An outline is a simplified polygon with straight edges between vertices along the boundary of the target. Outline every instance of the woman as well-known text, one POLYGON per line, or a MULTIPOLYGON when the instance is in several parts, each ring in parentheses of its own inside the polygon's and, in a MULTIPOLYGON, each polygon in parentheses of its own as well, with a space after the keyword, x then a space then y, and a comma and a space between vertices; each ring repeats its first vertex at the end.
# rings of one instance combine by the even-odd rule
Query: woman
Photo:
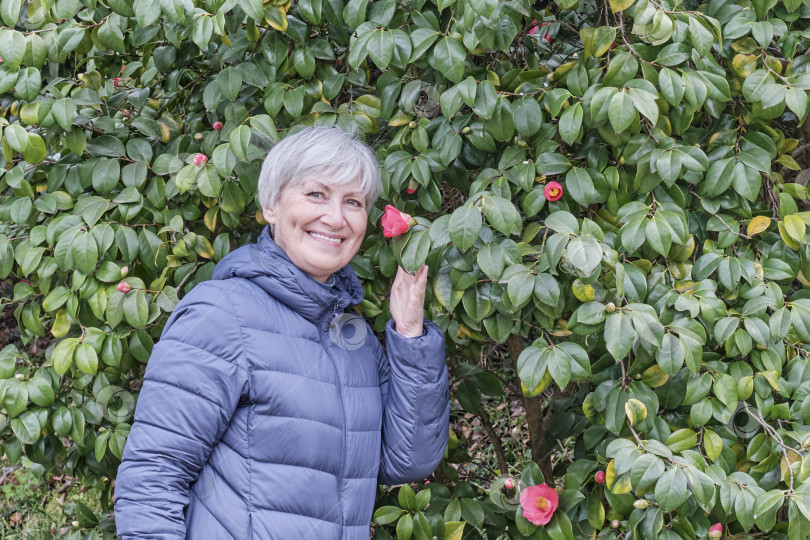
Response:
POLYGON ((150 358, 116 485, 116 522, 120 538, 201 539, 367 539, 377 483, 396 484, 425 478, 441 460, 447 439, 449 417, 448 384, 442 331, 422 318, 427 266, 412 276, 399 268, 389 298, 392 316, 386 329, 386 353, 364 320, 347 309, 363 300, 362 286, 348 264, 361 245, 380 184, 377 161, 368 147, 335 128, 305 128, 277 144, 265 159, 259 183, 259 200, 269 225, 256 243, 237 249, 217 264, 212 280, 199 284, 179 302, 150 358))

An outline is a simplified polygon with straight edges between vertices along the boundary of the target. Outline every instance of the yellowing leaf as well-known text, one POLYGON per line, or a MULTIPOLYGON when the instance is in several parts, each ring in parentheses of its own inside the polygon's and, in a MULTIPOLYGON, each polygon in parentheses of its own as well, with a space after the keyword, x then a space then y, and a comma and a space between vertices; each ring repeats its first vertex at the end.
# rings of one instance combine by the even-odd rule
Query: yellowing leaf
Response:
POLYGON ((629 473, 624 473, 613 485, 611 492, 614 494, 618 495, 630 493, 632 490, 631 478, 629 473))
POLYGON ((784 480, 788 471, 792 464, 802 461, 802 456, 796 451, 791 449, 787 449, 785 453, 782 455, 782 459, 780 461, 781 476, 781 480, 784 480))
POLYGON ((801 166, 790 156, 786 154, 783 154, 778 157, 776 161, 784 166, 790 170, 795 170, 793 171, 801 170, 801 166))
POLYGON ((265 8, 265 20, 271 27, 281 32, 285 32, 288 27, 288 22, 286 16, 286 11, 282 8, 275 6, 269 6, 265 8))
POLYGON ((661 369, 661 367, 656 364, 645 371, 642 375, 642 382, 651 388, 656 388, 666 383, 669 378, 669 375, 661 369))
POLYGON ((60 338, 65 336, 70 329, 71 324, 68 319, 66 313, 66 309, 60 309, 55 316, 51 330, 52 335, 56 338, 60 338))
POLYGON ((736 54, 732 60, 732 69, 737 75, 743 79, 755 71, 757 64, 758 55, 750 54, 736 54))
POLYGON ((703 446, 707 457, 712 461, 716 461, 721 454, 723 446, 722 439, 714 432, 706 428, 703 435, 703 446))
POLYGON ((797 250, 801 247, 801 243, 792 238, 791 234, 787 230, 784 222, 778 222, 777 224, 780 235, 785 244, 793 250, 797 250))
POLYGON ((631 425, 636 425, 646 419, 647 413, 647 407, 640 401, 631 397, 625 404, 625 411, 628 419, 631 425))
POLYGON ((778 392, 780 389, 778 381, 779 376, 777 372, 772 370, 764 371, 759 373, 766 378, 771 387, 778 392))
POLYGON ((589 284, 583 284, 580 279, 576 279, 572 285, 572 291, 576 298, 582 302, 586 302, 593 301, 595 297, 595 290, 593 286, 589 284))
POLYGON ((635 2, 635 0, 609 0, 609 4, 612 12, 615 13, 625 10, 632 6, 635 2))
POLYGON ((749 223, 747 227, 747 236, 753 236, 767 230, 771 223, 771 219, 766 216, 755 216, 749 223))
POLYGON ((797 215, 789 215, 784 217, 785 230, 791 238, 797 242, 801 243, 804 239, 806 228, 805 222, 797 215))
POLYGON ((605 470, 606 474, 606 484, 607 488, 612 490, 612 488, 616 480, 615 465, 615 460, 611 460, 608 464, 605 470))

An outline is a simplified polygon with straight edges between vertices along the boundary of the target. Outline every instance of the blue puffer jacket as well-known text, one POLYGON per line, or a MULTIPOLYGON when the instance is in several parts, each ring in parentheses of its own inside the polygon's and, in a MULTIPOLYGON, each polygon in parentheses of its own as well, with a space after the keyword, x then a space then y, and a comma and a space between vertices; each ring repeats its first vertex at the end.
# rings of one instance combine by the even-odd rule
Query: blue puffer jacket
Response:
POLYGON ((237 249, 218 264, 212 280, 197 285, 175 308, 150 359, 116 484, 116 523, 121 539, 367 539, 377 483, 396 484, 424 478, 434 470, 442 457, 448 435, 449 405, 443 334, 429 321, 422 337, 406 338, 397 333, 390 321, 386 331, 386 353, 364 320, 344 308, 362 301, 362 286, 349 266, 336 273, 336 285, 330 289, 301 272, 272 240, 266 228, 257 243, 237 249))

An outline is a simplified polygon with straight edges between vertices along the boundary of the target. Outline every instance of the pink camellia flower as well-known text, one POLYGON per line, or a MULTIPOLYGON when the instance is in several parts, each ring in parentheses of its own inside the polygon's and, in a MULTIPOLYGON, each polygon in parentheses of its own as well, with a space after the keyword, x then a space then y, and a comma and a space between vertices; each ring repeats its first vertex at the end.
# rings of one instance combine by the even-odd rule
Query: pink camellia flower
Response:
POLYGON ((507 478, 504 483, 505 488, 510 490, 514 488, 514 482, 512 478, 507 478))
POLYGON ((709 529, 708 538, 721 538, 723 533, 723 527, 721 523, 716 523, 709 529))
POLYGON ((132 287, 126 282, 122 281, 118 284, 117 288, 119 291, 125 294, 131 291, 132 287))
POLYGON ((520 503, 523 509, 523 515, 527 520, 536 525, 544 525, 548 524, 559 503, 559 497, 557 491, 547 485, 547 484, 543 483, 537 486, 531 486, 522 491, 520 495, 520 503))
POLYGON ((193 164, 198 167, 204 165, 208 162, 208 158, 205 154, 199 153, 194 157, 193 164))
POLYGON ((606 476, 605 472, 600 470, 596 472, 595 476, 595 480, 598 484, 602 484, 606 481, 606 476))
POLYGON ((221 130, 223 126, 223 125, 221 122, 217 121, 213 124, 213 128, 216 130, 221 130))
POLYGON ((384 235, 387 238, 394 237, 408 231, 415 221, 411 216, 390 205, 386 205, 384 214, 381 219, 384 235))
POLYGON ((407 194, 412 194, 416 192, 419 185, 417 181, 413 178, 409 183, 406 189, 407 194))
POLYGON ((544 193, 545 197, 548 201, 553 202, 558 200, 562 197, 563 193, 563 189, 562 185, 557 182, 550 182, 545 186, 544 193))

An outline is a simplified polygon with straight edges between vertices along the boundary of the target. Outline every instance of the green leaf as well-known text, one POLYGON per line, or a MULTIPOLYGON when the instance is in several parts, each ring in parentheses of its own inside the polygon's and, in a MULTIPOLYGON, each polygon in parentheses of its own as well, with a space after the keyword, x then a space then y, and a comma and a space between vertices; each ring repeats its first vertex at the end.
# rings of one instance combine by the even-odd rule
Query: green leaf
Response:
POLYGON ((605 325, 604 336, 607 348, 611 355, 617 360, 622 360, 627 356, 632 348, 637 333, 633 327, 631 315, 622 312, 614 312, 608 316, 605 325))
POLYGON ((565 178, 565 187, 568 194, 578 203, 583 206, 587 206, 591 204, 596 194, 593 181, 589 173, 585 169, 574 167, 569 170, 565 178))
POLYGON ((26 382, 26 387, 29 399, 35 404, 42 407, 48 407, 53 404, 55 397, 54 391, 50 383, 41 377, 36 376, 26 382))
POLYGON ((133 4, 136 18, 138 25, 145 28, 153 25, 161 15, 161 9, 160 0, 139 0, 133 4))
POLYGON ((436 43, 433 49, 433 55, 435 66, 445 77, 453 82, 459 83, 464 77, 465 67, 466 51, 464 46, 459 39, 449 36, 445 36, 436 43))
POLYGON ((35 444, 39 439, 42 428, 37 415, 30 411, 28 411, 15 418, 12 418, 10 423, 13 432, 17 439, 24 444, 35 444))
POLYGON ((238 96, 242 88, 242 83, 243 81, 241 72, 239 70, 232 67, 228 67, 219 72, 216 78, 217 87, 222 95, 227 99, 231 101, 235 100, 238 96))
POLYGON ((98 358, 96 352, 90 344, 86 343, 81 343, 75 350, 75 361, 77 366, 81 371, 92 375, 96 374, 98 367, 98 358))
POLYGON ((611 124, 617 133, 624 131, 633 123, 637 116, 637 112, 629 95, 623 90, 617 93, 611 100, 610 103, 608 116, 611 124))
POLYGON ((537 344, 533 344, 523 350, 518 358, 517 363, 518 375, 525 385, 531 389, 538 386, 546 373, 547 367, 548 355, 545 348, 537 344))
POLYGON ((606 75, 602 81, 603 86, 621 87, 636 76, 638 69, 638 61, 628 52, 621 51, 611 58, 606 75))
POLYGON ((569 262, 586 276, 591 275, 600 265, 602 258, 602 249, 597 241, 593 236, 585 236, 573 238, 567 244, 566 251, 569 262))
MULTIPOLYGON (((483 199, 484 213, 491 226, 500 232, 507 236, 514 233, 518 233, 521 229, 522 220, 518 211, 510 201, 501 197, 491 196, 483 199)), ((451 220, 451 229, 452 227, 452 218, 451 220)), ((461 250, 461 247, 456 244, 461 250)))
POLYGON ((419 230, 410 230, 408 234, 395 237, 394 244, 394 248, 399 262, 405 270, 413 273, 420 269, 424 264, 431 247, 429 231, 425 229, 419 230))
POLYGON ((803 119, 808 109, 808 98, 807 93, 804 89, 793 87, 788 89, 785 96, 785 102, 789 109, 794 112, 799 119, 803 119))
POLYGON ((251 130, 249 126, 245 125, 241 125, 232 131, 229 136, 229 145, 231 150, 238 160, 248 160, 249 145, 251 137, 251 130))
POLYGON ((663 474, 656 484, 655 489, 655 498, 663 512, 668 512, 675 510, 688 499, 689 495, 686 476, 680 468, 674 467, 663 474))
POLYGON ((2 66, 10 70, 16 70, 22 62, 26 48, 26 41, 23 34, 13 29, 0 29, 0 56, 3 60, 2 66))
POLYGON ((564 111, 560 117, 558 127, 562 140, 570 144, 576 141, 579 135, 582 125, 583 115, 583 111, 581 103, 577 102, 564 111))
POLYGON ((507 98, 500 97, 497 101, 491 117, 486 120, 484 124, 486 130, 492 135, 495 140, 503 142, 509 141, 514 136, 515 126, 512 108, 507 98))
POLYGON ((485 244, 478 252, 476 257, 479 267, 491 280, 495 281, 499 279, 505 266, 505 261, 503 248, 498 244, 485 244))
POLYGON ((483 218, 479 208, 471 204, 467 204, 456 209, 451 215, 449 225, 449 232, 452 243, 460 250, 464 251, 470 248, 478 238, 483 224, 483 218))
POLYGON ((85 274, 89 274, 94 271, 98 260, 98 247, 94 237, 88 232, 83 232, 74 237, 71 247, 71 254, 73 261, 78 269, 85 274))
POLYGON ((394 39, 393 35, 389 30, 379 29, 375 29, 366 43, 366 49, 369 56, 381 70, 385 70, 391 62, 394 52, 394 39))

